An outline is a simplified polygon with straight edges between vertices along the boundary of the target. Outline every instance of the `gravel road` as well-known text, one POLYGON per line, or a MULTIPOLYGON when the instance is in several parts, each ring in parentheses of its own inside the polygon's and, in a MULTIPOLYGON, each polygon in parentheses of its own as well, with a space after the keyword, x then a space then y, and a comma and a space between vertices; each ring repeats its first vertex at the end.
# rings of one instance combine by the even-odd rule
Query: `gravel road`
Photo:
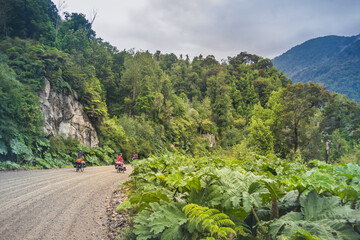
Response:
POLYGON ((118 185, 122 181, 127 180, 132 168, 127 165, 127 170, 125 174, 116 172, 114 166, 90 167, 85 168, 85 172, 75 172, 74 168, 57 169, 8 172, 0 172, 0 240, 32 239, 85 240, 93 240, 106 239, 106 197, 111 196, 112 192, 118 185))

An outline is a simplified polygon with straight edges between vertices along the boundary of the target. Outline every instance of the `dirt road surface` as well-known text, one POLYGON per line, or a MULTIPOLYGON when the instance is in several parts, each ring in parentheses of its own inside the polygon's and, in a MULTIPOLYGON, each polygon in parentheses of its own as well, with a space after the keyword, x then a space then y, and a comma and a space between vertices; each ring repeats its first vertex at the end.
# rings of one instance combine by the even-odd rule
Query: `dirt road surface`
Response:
POLYGON ((100 167, 87 167, 84 172, 75 172, 74 168, 9 172, 0 172, 0 240, 35 239, 78 240, 107 239, 106 234, 106 209, 105 202, 106 198, 111 196, 112 191, 117 187, 119 183, 127 179, 132 169, 129 165, 125 174, 116 172, 114 166, 104 166, 100 167))

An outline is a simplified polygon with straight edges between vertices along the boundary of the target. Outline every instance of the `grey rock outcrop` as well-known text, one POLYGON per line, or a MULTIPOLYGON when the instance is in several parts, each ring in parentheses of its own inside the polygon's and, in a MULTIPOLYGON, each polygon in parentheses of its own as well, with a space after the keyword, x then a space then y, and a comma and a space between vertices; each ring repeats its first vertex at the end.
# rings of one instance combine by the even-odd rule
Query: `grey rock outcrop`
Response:
POLYGON ((209 141, 209 147, 212 148, 216 146, 216 139, 214 134, 212 134, 206 133, 208 134, 203 134, 203 137, 208 139, 209 141))
POLYGON ((82 105, 76 100, 74 96, 56 92, 51 89, 50 82, 45 78, 45 89, 38 94, 41 100, 41 110, 45 121, 43 128, 44 132, 50 135, 55 136, 59 135, 65 138, 72 137, 80 140, 82 144, 93 147, 98 145, 99 141, 95 130, 84 111, 82 105))

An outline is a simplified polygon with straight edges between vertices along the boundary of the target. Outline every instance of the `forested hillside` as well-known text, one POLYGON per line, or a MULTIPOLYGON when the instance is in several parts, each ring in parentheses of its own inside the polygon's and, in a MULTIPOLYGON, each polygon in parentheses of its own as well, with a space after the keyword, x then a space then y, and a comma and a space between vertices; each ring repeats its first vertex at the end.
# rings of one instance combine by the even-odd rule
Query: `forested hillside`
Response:
POLYGON ((360 102, 360 94, 358 90, 360 87, 360 35, 350 37, 330 36, 322 37, 309 40, 304 43, 294 47, 285 53, 279 56, 274 59, 274 64, 278 69, 283 70, 286 75, 295 83, 300 82, 304 83, 309 81, 322 84, 330 91, 348 95, 350 99, 360 102))
POLYGON ((77 94, 100 137, 100 146, 94 149, 82 145, 92 164, 108 164, 117 152, 123 152, 127 160, 134 151, 141 157, 147 157, 152 154, 170 151, 198 155, 210 154, 221 149, 234 150, 241 146, 247 146, 249 150, 265 155, 272 153, 284 158, 300 155, 305 160, 317 159, 332 162, 357 160, 359 155, 360 119, 360 107, 343 95, 335 93, 331 94, 322 86, 311 83, 297 83, 292 85, 290 80, 272 65, 272 61, 244 52, 219 63, 212 55, 190 58, 169 53, 126 50, 122 51, 97 37, 85 15, 78 13, 65 13, 65 19, 61 18, 54 4, 50 0, 4 1, 5 8, 1 8, 0 55, 1 66, 0 151, 2 166, 16 169, 19 165, 50 167, 64 166, 72 161, 79 147, 77 139, 63 139, 59 136, 46 136, 42 131, 43 119, 39 110, 39 98, 37 94, 44 86, 46 77, 56 91, 69 94, 77 94), (209 139, 216 139, 215 146, 209 144, 209 139))

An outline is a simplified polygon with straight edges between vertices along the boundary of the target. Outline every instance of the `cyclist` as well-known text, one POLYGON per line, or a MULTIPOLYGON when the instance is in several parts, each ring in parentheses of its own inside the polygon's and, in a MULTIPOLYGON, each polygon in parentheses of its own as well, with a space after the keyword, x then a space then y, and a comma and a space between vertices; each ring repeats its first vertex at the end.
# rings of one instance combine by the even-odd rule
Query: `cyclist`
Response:
POLYGON ((119 153, 119 155, 117 159, 117 162, 115 163, 116 167, 115 165, 116 169, 118 165, 119 168, 120 167, 121 170, 123 168, 122 153, 119 153))
POLYGON ((77 159, 74 165, 75 168, 76 166, 76 164, 83 164, 85 168, 86 165, 83 159, 84 152, 83 154, 82 149, 80 149, 78 153, 77 159))
POLYGON ((123 163, 122 158, 122 153, 120 153, 117 159, 117 162, 118 164, 123 163))
POLYGON ((136 158, 137 160, 137 156, 135 151, 132 156, 132 160, 133 162, 136 158))
POLYGON ((82 157, 84 154, 82 151, 82 149, 80 149, 78 154, 77 161, 80 160, 78 161, 83 161, 82 157))

